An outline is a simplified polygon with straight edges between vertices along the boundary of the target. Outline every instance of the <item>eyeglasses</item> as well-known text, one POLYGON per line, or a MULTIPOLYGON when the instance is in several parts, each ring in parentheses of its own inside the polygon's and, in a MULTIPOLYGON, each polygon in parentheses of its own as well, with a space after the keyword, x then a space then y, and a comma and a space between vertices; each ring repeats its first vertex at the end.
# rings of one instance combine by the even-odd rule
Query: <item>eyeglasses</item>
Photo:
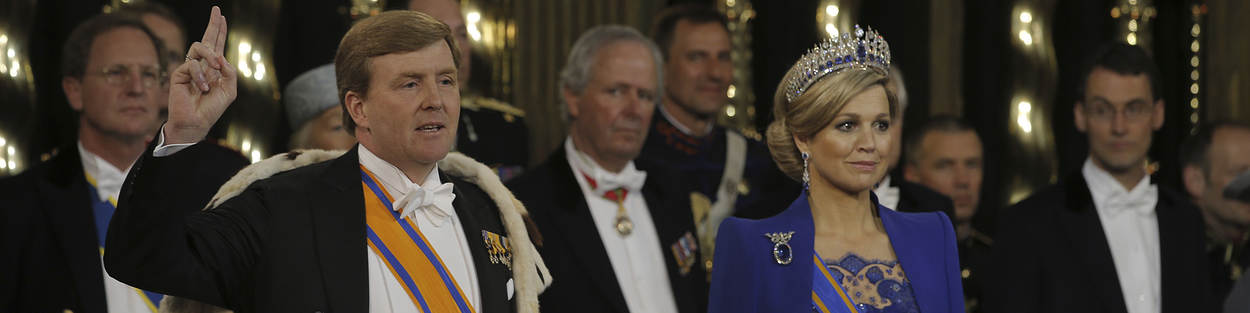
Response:
POLYGON ((137 72, 141 83, 144 88, 150 88, 158 86, 164 86, 167 84, 166 73, 162 71, 156 66, 125 65, 121 64, 116 64, 102 69, 98 74, 104 77, 106 82, 111 85, 118 86, 124 86, 131 83, 137 72))
MULTIPOLYGON (((169 68, 177 66, 172 65, 176 62, 182 62, 184 56, 182 51, 167 50, 164 56, 164 60, 162 60, 162 64, 169 68)), ((178 66, 182 63, 177 63, 178 66)))
POLYGON ((1145 119, 1151 115, 1152 104, 1145 102, 1133 102, 1128 104, 1121 110, 1116 109, 1112 104, 1105 103, 1086 104, 1085 111, 1093 120, 1106 121, 1112 121, 1117 115, 1122 114, 1126 120, 1136 121, 1140 121, 1145 119))

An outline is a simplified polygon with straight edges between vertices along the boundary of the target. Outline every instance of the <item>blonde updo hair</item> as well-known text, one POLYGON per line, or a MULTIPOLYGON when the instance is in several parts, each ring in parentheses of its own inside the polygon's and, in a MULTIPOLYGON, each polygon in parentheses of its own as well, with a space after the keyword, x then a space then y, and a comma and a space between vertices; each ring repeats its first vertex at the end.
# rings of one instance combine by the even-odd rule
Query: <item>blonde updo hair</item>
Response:
MULTIPOLYGON (((889 80, 886 75, 870 69, 853 68, 830 74, 818 79, 801 95, 792 102, 786 100, 786 85, 797 72, 797 64, 790 69, 777 87, 774 98, 773 120, 767 130, 767 144, 774 160, 783 173, 796 181, 800 181, 803 173, 803 162, 796 144, 794 138, 809 138, 830 124, 836 115, 852 98, 874 86, 885 86, 889 80)), ((895 116, 898 105, 896 95, 885 87, 891 120, 895 116)))

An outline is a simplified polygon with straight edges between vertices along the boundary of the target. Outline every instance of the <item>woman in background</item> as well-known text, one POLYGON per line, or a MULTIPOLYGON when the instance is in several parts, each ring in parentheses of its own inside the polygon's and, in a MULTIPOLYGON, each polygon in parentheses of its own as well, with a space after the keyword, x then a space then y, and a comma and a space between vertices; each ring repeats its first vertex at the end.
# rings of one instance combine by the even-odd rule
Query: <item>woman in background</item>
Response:
POLYGON ((820 42, 792 67, 778 87, 774 100, 774 120, 768 128, 768 144, 774 160, 789 177, 803 182, 806 190, 782 214, 761 220, 730 218, 723 222, 718 236, 709 307, 711 312, 964 312, 955 236, 948 218, 940 212, 900 213, 879 205, 870 190, 887 172, 884 159, 890 146, 887 131, 897 108, 894 95, 885 89, 890 54, 887 42, 874 31, 857 28, 853 32, 820 42))

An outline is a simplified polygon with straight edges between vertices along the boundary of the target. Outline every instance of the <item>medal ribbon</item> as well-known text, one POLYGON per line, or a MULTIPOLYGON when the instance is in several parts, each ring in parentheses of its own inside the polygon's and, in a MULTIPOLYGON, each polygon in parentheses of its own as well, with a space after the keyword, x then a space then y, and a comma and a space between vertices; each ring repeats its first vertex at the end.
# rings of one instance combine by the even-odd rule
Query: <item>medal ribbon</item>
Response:
MULTIPOLYGON (((610 190, 604 192, 603 197, 609 200, 616 202, 622 211, 624 207, 623 203, 628 193, 627 189, 623 187, 610 190)), ((589 175, 583 174, 584 179, 585 178, 591 189, 597 189, 597 181, 590 177, 589 175)))
POLYGON ((817 308, 817 312, 826 313, 854 313, 858 311, 854 308, 853 303, 832 276, 818 254, 813 254, 813 261, 816 268, 813 272, 813 281, 812 300, 813 306, 817 308))
MULTIPOLYGON (((625 198, 628 194, 628 190, 624 187, 619 187, 614 189, 608 190, 603 193, 602 197, 616 203, 618 207, 616 218, 617 224, 616 223, 617 231, 623 236, 628 235, 632 229, 632 226, 626 226, 623 229, 621 224, 630 222, 626 208, 624 204, 625 198)), ((583 173, 583 177, 585 178, 591 189, 598 189, 597 182, 591 177, 583 173)))
MULTIPOLYGON (((106 236, 109 223, 113 214, 116 209, 116 199, 110 196, 106 201, 100 199, 95 180, 92 176, 84 171, 84 175, 88 184, 88 190, 91 201, 97 234, 99 252, 103 257, 106 236)), ((143 300, 145 305, 153 312, 158 312, 157 306, 163 297, 161 294, 143 290, 132 287, 133 291, 139 294, 143 300)))
POLYGON ((403 219, 392 207, 392 199, 388 192, 376 181, 368 170, 361 166, 362 187, 366 194, 365 201, 367 232, 370 248, 383 258, 394 276, 399 279, 410 298, 423 312, 454 312, 471 313, 475 311, 437 254, 412 221, 403 219))

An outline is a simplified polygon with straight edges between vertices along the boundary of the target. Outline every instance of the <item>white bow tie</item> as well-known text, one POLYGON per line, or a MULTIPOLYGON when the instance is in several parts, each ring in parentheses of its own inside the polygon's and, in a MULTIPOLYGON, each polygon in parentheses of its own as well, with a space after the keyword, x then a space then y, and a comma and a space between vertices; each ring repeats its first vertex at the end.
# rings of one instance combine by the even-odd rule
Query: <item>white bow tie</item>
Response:
POLYGON ((1156 185, 1151 185, 1144 188, 1130 192, 1116 191, 1104 202, 1108 213, 1115 214, 1126 212, 1135 212, 1139 214, 1147 214, 1153 211, 1157 202, 1158 191, 1156 185))
POLYGON ((423 212, 430 221, 436 227, 441 227, 449 218, 454 209, 452 205, 455 198, 453 183, 445 183, 433 188, 424 188, 416 184, 408 184, 406 193, 395 200, 393 209, 401 212, 401 218, 405 217, 412 219, 417 211, 423 212))
POLYGON ((599 171, 591 178, 595 181, 594 193, 600 195, 613 190, 621 188, 635 192, 641 189, 645 182, 646 178, 646 173, 635 169, 631 171, 627 169, 618 174, 609 174, 599 171))

